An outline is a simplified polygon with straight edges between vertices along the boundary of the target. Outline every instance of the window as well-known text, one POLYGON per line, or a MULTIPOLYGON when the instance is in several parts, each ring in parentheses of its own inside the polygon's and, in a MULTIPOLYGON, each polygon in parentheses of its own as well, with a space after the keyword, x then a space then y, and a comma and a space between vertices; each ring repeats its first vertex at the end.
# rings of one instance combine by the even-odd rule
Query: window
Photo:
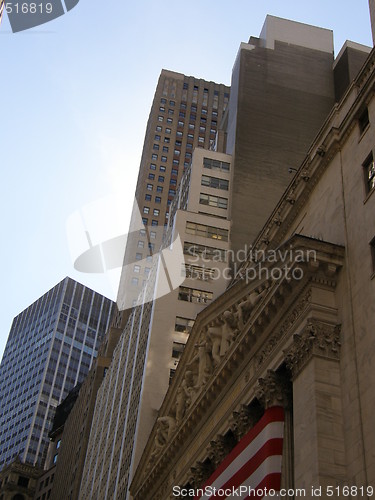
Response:
POLYGON ((148 179, 153 180, 155 179, 155 174, 151 173, 148 174, 148 179))
POLYGON ((142 253, 136 253, 135 259, 138 260, 142 260, 142 253))
POLYGON ((172 175, 176 175, 177 177, 178 173, 178 170, 176 169, 171 169, 171 173, 172 175))
POLYGON ((158 159, 158 155, 154 153, 152 155, 152 160, 154 160, 154 161, 158 159))
POLYGON ((190 334, 191 331, 194 324, 194 320, 192 319, 177 316, 175 322, 175 331, 190 334))
POLYGON ((180 358, 184 350, 185 346, 185 344, 180 342, 173 341, 172 356, 173 358, 178 359, 180 358))
POLYGON ((162 126, 158 125, 156 127, 156 131, 161 132, 162 130, 162 126))
POLYGON ((184 254, 196 257, 201 255, 204 259, 208 259, 216 261, 224 262, 226 259, 226 252, 224 249, 220 249, 208 246, 196 244, 195 243, 185 242, 184 245, 184 254))
POLYGON ((189 123, 189 129, 194 130, 195 129, 195 125, 191 123, 189 123))
POLYGON ((139 281, 138 278, 134 277, 131 279, 131 285, 133 286, 137 286, 139 281))
POLYGON ((158 221, 156 220, 152 220, 152 224, 150 225, 154 226, 158 226, 158 221))
POLYGON ((145 275, 148 276, 150 272, 151 268, 149 267, 145 267, 144 272, 145 275))
POLYGON ((148 190, 152 191, 153 189, 153 185, 151 184, 147 184, 147 190, 148 190))
POLYGON ((170 143, 170 138, 169 137, 165 137, 164 140, 165 143, 170 143))
POLYGON ((151 197, 152 198, 150 194, 146 194, 145 196, 145 200, 147 201, 151 201, 151 197))
MULTIPOLYGON (((175 190, 173 189, 169 189, 168 194, 172 196, 176 195, 175 194, 175 190)), ((170 201, 169 199, 168 201, 170 201)))
POLYGON ((156 170, 156 164, 151 163, 150 165, 150 169, 152 170, 156 170))
POLYGON ((152 243, 148 243, 148 250, 149 248, 150 252, 153 252, 154 250, 155 245, 152 243))
POLYGON ((170 106, 174 107, 175 105, 175 101, 171 100, 170 99, 169 104, 170 106))
POLYGON ((148 223, 148 218, 142 218, 142 222, 144 226, 145 224, 145 227, 148 223))
POLYGON ((53 463, 56 464, 57 462, 58 454, 55 454, 53 458, 53 463))
POLYGON ((155 150, 159 150, 159 144, 153 144, 153 149, 155 150))
POLYGON ((360 114, 358 121, 361 135, 364 132, 369 124, 369 119, 368 110, 367 108, 363 111, 362 110, 361 116, 360 114))
POLYGON ((134 273, 139 273, 141 269, 141 266, 137 265, 134 265, 133 270, 134 273))
POLYGON ((160 102, 163 104, 167 104, 165 103, 167 102, 165 98, 161 98, 160 102))
POLYGON ((201 137, 198 138, 198 142, 200 143, 204 143, 204 137, 199 136, 201 137))
POLYGON ((169 117, 167 119, 167 123, 170 124, 173 122, 173 119, 169 117))
POLYGON ((144 229, 140 229, 139 232, 139 236, 145 237, 146 235, 146 230, 144 229))
POLYGON ((167 162, 167 157, 166 156, 162 156, 161 159, 162 162, 167 162))
POLYGON ((154 231, 150 231, 150 239, 156 239, 156 232, 154 231))
POLYGON ((157 192, 161 193, 162 191, 163 193, 163 187, 161 186, 157 186, 157 192))
POLYGON ((166 171, 166 167, 164 166, 160 166, 160 170, 161 172, 165 172, 166 171))
POLYGON ((178 121, 178 126, 183 127, 184 126, 184 122, 182 121, 178 121))
POLYGON ((186 276, 186 278, 199 279, 197 280, 208 281, 214 279, 216 271, 215 269, 188 264, 184 264, 182 271, 182 276, 186 276))
POLYGON ((148 214, 149 214, 150 210, 150 208, 148 207, 143 207, 143 213, 148 214))
POLYGON ((170 128, 166 128, 165 131, 166 134, 171 134, 171 129, 170 128))
POLYGON ((158 121, 161 122, 163 122, 164 117, 159 115, 158 117, 158 121))
POLYGON ((164 151, 162 152, 168 152, 169 150, 170 149, 166 146, 163 146, 162 150, 164 151))
POLYGON ((160 113, 161 112, 165 112, 165 107, 161 106, 159 108, 160 113))
POLYGON ((208 226, 191 222, 186 222, 186 233, 205 237, 224 241, 228 241, 228 230, 215 227, 211 226, 208 226))
POLYGON ((155 203, 161 203, 161 197, 157 196, 155 198, 155 203))
POLYGON ((371 240, 370 245, 372 260, 372 270, 374 274, 375 272, 375 237, 371 240))
POLYGON ((174 369, 170 369, 169 382, 169 386, 172 382, 172 380, 175 374, 176 370, 174 369))
POLYGON ((159 216, 160 214, 160 210, 158 209, 154 209, 153 211, 153 215, 155 216, 159 216))
POLYGON ((155 142, 156 141, 160 141, 161 137, 161 136, 156 134, 154 137, 155 142))
POLYGON ((212 169, 214 170, 229 171, 230 164, 226 162, 224 162, 210 158, 204 158, 203 163, 204 168, 212 169))
POLYGON ((137 247, 140 248, 144 248, 144 241, 140 240, 139 240, 137 244, 137 247))
POLYGON ((229 185, 229 181, 228 180, 204 175, 202 175, 201 184, 203 186, 209 187, 217 189, 228 190, 229 185))
POLYGON ((368 156, 368 157, 363 164, 364 173, 365 179, 366 194, 370 193, 375 187, 375 168, 374 161, 372 153, 368 156))
POLYGON ((207 194, 203 193, 201 193, 199 203, 201 204, 219 208, 223 209, 227 209, 228 201, 228 199, 207 194))
POLYGON ((29 478, 23 476, 19 476, 18 479, 17 485, 21 487, 28 488, 29 482, 29 478))
POLYGON ((195 303, 200 303, 205 304, 212 301, 213 296, 212 292, 207 292, 202 290, 196 289, 180 286, 179 289, 178 300, 180 300, 195 303))
POLYGON ((158 182, 164 182, 164 176, 161 176, 161 174, 158 178, 158 182))

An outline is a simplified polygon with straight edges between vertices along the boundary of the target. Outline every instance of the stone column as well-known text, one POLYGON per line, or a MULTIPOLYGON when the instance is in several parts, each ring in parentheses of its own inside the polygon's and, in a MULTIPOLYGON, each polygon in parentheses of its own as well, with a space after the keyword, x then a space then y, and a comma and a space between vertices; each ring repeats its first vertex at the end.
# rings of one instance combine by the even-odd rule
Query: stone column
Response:
MULTIPOLYGON (((284 417, 285 421, 284 428, 283 451, 281 478, 281 488, 288 490, 294 488, 294 464, 293 429, 292 398, 292 388, 290 380, 284 375, 268 370, 266 377, 259 379, 258 383, 259 387, 256 392, 256 396, 263 406, 265 410, 273 406, 282 406, 284 410, 284 417)), ((294 496, 285 496, 285 500, 293 500, 294 496)))
POLYGON ((343 432, 343 421, 339 363, 340 341, 339 343, 340 327, 315 320, 311 320, 300 334, 294 336, 294 343, 286 354, 286 363, 292 373, 293 383, 294 456, 295 488, 306 488, 307 496, 311 495, 311 487, 321 487, 324 492, 326 486, 335 486, 345 480, 345 454, 343 432))

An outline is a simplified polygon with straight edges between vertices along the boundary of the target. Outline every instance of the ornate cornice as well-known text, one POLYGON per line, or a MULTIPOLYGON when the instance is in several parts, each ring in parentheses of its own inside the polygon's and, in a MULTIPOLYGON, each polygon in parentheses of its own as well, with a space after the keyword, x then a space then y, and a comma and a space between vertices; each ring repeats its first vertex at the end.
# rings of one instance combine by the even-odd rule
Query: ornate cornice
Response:
POLYGON ((339 360, 340 348, 340 325, 334 325, 320 322, 312 318, 302 332, 293 336, 293 343, 290 349, 285 352, 285 358, 287 366, 290 370, 294 380, 304 367, 313 356, 317 356, 335 360, 339 360))

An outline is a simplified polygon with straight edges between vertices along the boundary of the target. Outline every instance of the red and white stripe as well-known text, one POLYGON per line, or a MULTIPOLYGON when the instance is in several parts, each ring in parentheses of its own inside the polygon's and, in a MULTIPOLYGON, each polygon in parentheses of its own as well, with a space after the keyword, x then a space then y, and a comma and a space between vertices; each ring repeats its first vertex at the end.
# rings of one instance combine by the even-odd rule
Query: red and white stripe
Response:
MULTIPOLYGON (((209 486, 222 490, 238 488, 242 485, 257 490, 273 489, 279 492, 281 481, 281 467, 284 425, 284 412, 282 407, 272 407, 267 409, 261 419, 241 440, 215 471, 202 488, 209 486)), ((227 499, 241 498, 237 496, 206 495, 196 496, 195 500, 204 500, 216 498, 227 499)), ((250 498, 267 498, 254 494, 248 496, 247 494, 241 499, 250 498)))

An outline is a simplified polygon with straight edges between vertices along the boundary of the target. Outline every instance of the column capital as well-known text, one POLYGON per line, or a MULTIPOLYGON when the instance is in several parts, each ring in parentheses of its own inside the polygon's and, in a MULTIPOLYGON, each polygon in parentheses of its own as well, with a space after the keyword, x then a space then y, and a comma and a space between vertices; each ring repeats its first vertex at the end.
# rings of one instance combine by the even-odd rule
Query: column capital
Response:
POLYGON ((269 369, 266 376, 258 380, 258 386, 255 395, 259 402, 261 403, 265 410, 274 406, 281 406, 285 408, 289 407, 290 402, 292 399, 291 389, 289 381, 283 376, 269 369))
POLYGON ((340 335, 341 325, 336 325, 324 323, 312 318, 300 333, 294 335, 293 339, 293 343, 289 350, 285 351, 285 357, 286 363, 292 374, 294 380, 304 367, 313 356, 317 356, 337 360, 339 359, 340 351, 340 335))

